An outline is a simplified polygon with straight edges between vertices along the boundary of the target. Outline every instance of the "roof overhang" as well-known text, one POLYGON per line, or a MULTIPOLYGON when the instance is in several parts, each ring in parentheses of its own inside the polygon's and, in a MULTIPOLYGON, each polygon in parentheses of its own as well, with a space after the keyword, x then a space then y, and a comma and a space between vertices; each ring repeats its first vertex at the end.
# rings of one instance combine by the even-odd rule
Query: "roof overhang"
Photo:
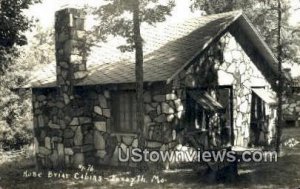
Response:
POLYGON ((202 91, 192 90, 194 91, 189 91, 188 93, 192 99, 193 99, 205 110, 211 112, 220 112, 224 110, 224 107, 207 92, 206 91, 202 91))
POLYGON ((277 101, 276 94, 275 94, 272 92, 263 88, 253 88, 252 91, 260 98, 266 103, 270 105, 277 105, 277 101))
MULTIPOLYGON (((230 32, 241 46, 252 61, 262 73, 265 77, 267 81, 271 84, 272 88, 277 89, 277 83, 279 76, 278 65, 278 61, 274 54, 273 54, 271 50, 256 29, 251 23, 247 17, 240 11, 232 22, 224 26, 223 30, 221 31, 215 36, 208 41, 203 48, 198 51, 194 56, 185 63, 183 65, 175 74, 167 80, 167 83, 170 83, 179 73, 185 69, 201 56, 208 48, 222 37, 226 32, 230 32)), ((290 80, 282 71, 282 78, 286 81, 290 80)))

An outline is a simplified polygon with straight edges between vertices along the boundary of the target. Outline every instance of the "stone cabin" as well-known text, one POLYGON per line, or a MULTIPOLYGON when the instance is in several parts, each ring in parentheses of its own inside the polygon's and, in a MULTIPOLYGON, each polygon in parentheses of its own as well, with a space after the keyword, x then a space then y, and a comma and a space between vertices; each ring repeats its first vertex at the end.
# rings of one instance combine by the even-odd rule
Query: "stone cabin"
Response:
MULTIPOLYGON (((270 145, 274 138, 276 112, 274 108, 276 101, 273 89, 276 89, 277 61, 271 51, 253 26, 241 11, 231 12, 188 19, 181 23, 160 23, 156 27, 144 25, 141 30, 144 41, 144 97, 146 136, 146 148, 150 150, 174 150, 181 144, 189 143, 185 133, 197 133, 204 148, 212 149, 219 146, 239 146, 244 147, 270 145)), ((139 147, 135 112, 136 111, 134 57, 132 53, 122 53, 109 41, 91 49, 88 54, 85 47, 86 35, 83 10, 66 8, 57 12, 55 27, 56 62, 33 72, 29 81, 23 88, 32 88, 32 97, 35 140, 38 164, 49 168, 70 167, 81 164, 127 166, 135 166, 134 162, 122 163, 118 161, 118 146, 122 149, 139 147)), ((111 41, 122 41, 112 37, 111 41)))

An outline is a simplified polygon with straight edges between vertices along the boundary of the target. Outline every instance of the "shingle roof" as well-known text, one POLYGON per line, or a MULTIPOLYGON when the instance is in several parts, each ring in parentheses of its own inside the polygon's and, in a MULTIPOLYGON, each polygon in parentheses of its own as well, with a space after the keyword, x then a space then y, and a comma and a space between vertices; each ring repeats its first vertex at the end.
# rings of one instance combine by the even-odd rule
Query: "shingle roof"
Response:
MULTIPOLYGON (((152 26, 141 27, 141 31, 144 42, 144 81, 148 82, 159 81, 166 81, 172 77, 179 69, 209 45, 212 40, 222 32, 239 17, 243 14, 239 11, 230 12, 193 18, 186 20, 181 23, 159 23, 156 27, 152 26)), ((103 84, 130 83, 135 82, 135 76, 134 53, 122 53, 116 48, 116 41, 121 41, 115 38, 108 42, 101 44, 101 47, 93 47, 88 59, 87 66, 88 73, 87 77, 77 84, 77 86, 103 84)), ((29 88, 46 87, 52 87, 56 85, 56 64, 52 63, 32 73, 28 83, 25 87, 29 88)))

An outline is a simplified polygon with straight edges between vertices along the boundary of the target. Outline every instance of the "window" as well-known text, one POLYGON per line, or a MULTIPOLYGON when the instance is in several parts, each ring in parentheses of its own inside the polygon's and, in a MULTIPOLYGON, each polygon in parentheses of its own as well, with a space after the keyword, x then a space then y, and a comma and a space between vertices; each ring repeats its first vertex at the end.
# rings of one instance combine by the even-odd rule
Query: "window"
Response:
POLYGON ((231 128, 232 126, 232 93, 231 95, 232 89, 228 87, 222 87, 217 90, 217 99, 220 104, 225 108, 225 115, 224 120, 226 127, 231 128))
POLYGON ((275 123, 276 115, 274 110, 276 109, 277 102, 276 95, 275 93, 263 88, 252 88, 251 112, 250 142, 249 143, 250 146, 258 146, 270 144, 270 139, 269 137, 273 134, 271 134, 269 129, 274 127, 275 123))
POLYGON ((187 102, 187 118, 189 129, 190 130, 198 130, 198 129, 202 130, 206 130, 208 125, 206 124, 208 119, 207 115, 201 106, 192 98, 188 95, 187 102))
POLYGON ((232 111, 233 100, 232 87, 231 87, 223 86, 225 87, 220 87, 217 91, 217 96, 218 102, 220 102, 225 109, 225 111, 221 118, 221 126, 222 124, 221 133, 221 139, 223 144, 228 146, 229 144, 233 145, 234 143, 233 123, 233 109, 232 111))
POLYGON ((219 88, 215 91, 216 95, 212 95, 205 90, 197 89, 192 90, 192 89, 187 92, 187 99, 186 103, 187 109, 187 123, 189 127, 188 130, 190 132, 197 132, 206 133, 206 137, 204 134, 200 136, 205 139, 201 142, 205 148, 208 144, 214 146, 226 145, 230 145, 232 141, 232 111, 231 109, 232 105, 232 101, 231 88, 219 88))
POLYGON ((125 132, 132 133, 137 131, 136 122, 136 96, 134 91, 120 91, 112 95, 112 111, 113 123, 112 127, 114 132, 125 132))

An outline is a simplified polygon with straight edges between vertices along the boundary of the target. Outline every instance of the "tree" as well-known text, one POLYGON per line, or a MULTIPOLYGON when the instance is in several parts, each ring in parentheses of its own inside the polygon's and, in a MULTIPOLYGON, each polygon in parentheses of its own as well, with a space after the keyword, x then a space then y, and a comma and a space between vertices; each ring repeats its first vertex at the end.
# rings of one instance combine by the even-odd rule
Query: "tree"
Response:
POLYGON ((32 109, 31 94, 30 90, 11 90, 23 84, 29 76, 32 69, 37 66, 52 63, 55 61, 54 41, 53 30, 44 30, 37 25, 36 30, 36 34, 34 35, 28 40, 28 44, 18 48, 18 56, 14 57, 12 64, 5 69, 5 73, 0 76, 1 83, 0 88, 0 109, 2 110, 0 114, 0 144, 2 144, 4 148, 18 148, 25 144, 28 144, 33 139, 32 115, 30 109, 32 109))
POLYGON ((144 136, 146 132, 145 130, 144 121, 144 108, 143 87, 143 83, 144 79, 143 74, 143 50, 142 39, 140 31, 140 27, 139 6, 139 0, 135 1, 134 0, 133 11, 133 33, 135 52, 135 60, 136 58, 135 65, 136 85, 137 110, 136 114, 137 118, 137 125, 140 126, 140 135, 141 133, 140 139, 140 143, 141 141, 143 146, 144 142, 144 136))
POLYGON ((27 40, 24 32, 28 30, 32 25, 32 20, 27 18, 23 13, 23 9, 28 9, 30 5, 40 2, 39 0, 2 0, 0 3, 0 24, 1 22, 0 31, 0 72, 4 73, 5 69, 9 66, 9 64, 13 62, 13 57, 18 56, 18 52, 15 46, 21 46, 26 44, 27 40))
MULTIPOLYGON (((24 10, 29 8, 30 5, 40 2, 37 0, 1 0, 0 4, 0 75, 1 84, 0 85, 0 107, 1 111, 0 116, 0 146, 4 146, 8 148, 14 147, 18 147, 28 142, 30 137, 30 113, 28 109, 31 105, 29 99, 27 92, 19 94, 12 90, 14 88, 24 80, 24 73, 15 71, 18 67, 18 58, 20 57, 20 52, 19 47, 27 44, 27 40, 24 32, 30 29, 33 25, 33 20, 26 17, 23 13, 24 10)), ((20 63, 24 63, 22 60, 20 63)))
POLYGON ((278 15, 277 38, 277 49, 278 69, 278 74, 279 72, 278 79, 278 87, 277 91, 278 101, 278 107, 277 116, 278 116, 276 128, 277 132, 276 143, 276 150, 279 155, 280 151, 281 140, 282 130, 282 93, 284 85, 283 83, 282 74, 282 51, 281 32, 282 13, 281 4, 281 0, 277 0, 278 7, 277 8, 278 15))
POLYGON ((24 80, 25 75, 23 71, 9 70, 6 69, 5 74, 0 76, 1 83, 0 88, 0 97, 1 95, 0 103, 0 107, 1 111, 0 116, 0 148, 8 149, 15 148, 20 148, 22 145, 27 144, 31 141, 32 137, 32 126, 31 111, 27 111, 31 109, 31 103, 30 92, 23 90, 20 94, 13 90, 16 86, 24 80))
POLYGON ((126 38, 127 44, 118 47, 122 52, 131 51, 135 50, 135 65, 136 87, 137 109, 136 115, 137 117, 137 124, 139 128, 139 136, 141 148, 143 148, 144 144, 145 136, 144 117, 143 82, 144 84, 143 75, 143 48, 142 39, 140 31, 141 23, 145 22, 149 24, 153 24, 157 22, 161 22, 165 21, 166 15, 170 15, 172 9, 175 5, 173 1, 174 0, 170 0, 165 4, 160 3, 158 0, 106 0, 108 3, 102 6, 94 12, 99 18, 101 25, 96 27, 96 32, 98 35, 98 39, 105 41, 107 36, 111 34, 115 36, 120 36, 126 38), (128 13, 132 14, 131 18, 125 15, 129 14, 128 13))
POLYGON ((55 58, 54 29, 44 29, 40 26, 37 24, 35 27, 35 31, 33 36, 28 40, 29 44, 24 46, 20 49, 21 51, 20 56, 18 61, 20 60, 24 61, 25 65, 20 65, 18 66, 23 66, 23 69, 26 70, 31 69, 35 66, 52 63, 55 62, 55 58))

